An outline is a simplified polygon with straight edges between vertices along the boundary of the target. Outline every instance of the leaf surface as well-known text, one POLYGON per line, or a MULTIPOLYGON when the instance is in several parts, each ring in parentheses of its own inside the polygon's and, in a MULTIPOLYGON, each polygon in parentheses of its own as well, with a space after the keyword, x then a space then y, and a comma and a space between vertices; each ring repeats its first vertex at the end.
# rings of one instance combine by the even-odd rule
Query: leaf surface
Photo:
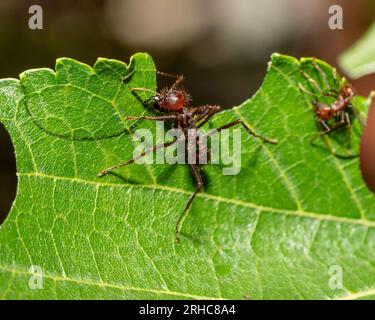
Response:
MULTIPOLYGON (((188 167, 184 165, 131 165, 101 179, 95 175, 105 168, 131 158, 136 144, 128 130, 142 128, 156 129, 151 121, 129 123, 123 119, 127 115, 156 114, 140 102, 151 94, 141 92, 138 100, 128 88, 143 87, 155 90, 155 64, 147 54, 136 54, 128 65, 115 60, 99 59, 93 68, 71 59, 58 59, 55 71, 47 69, 29 70, 20 75, 20 80, 6 79, 0 81, 0 119, 10 134, 15 147, 18 171, 18 191, 14 205, 0 232, 0 299, 75 299, 82 298, 107 299, 207 299, 211 298, 294 299, 364 298, 375 295, 375 200, 362 179, 357 158, 340 160, 325 149, 326 145, 346 151, 341 140, 345 130, 327 138, 326 144, 312 146, 310 140, 318 133, 310 96, 299 89, 299 83, 309 86, 299 72, 303 68, 321 84, 320 75, 313 70, 310 59, 297 60, 289 56, 273 55, 265 80, 255 96, 241 105, 216 116, 206 129, 240 118, 260 134, 277 139, 278 145, 265 144, 242 131, 241 172, 235 176, 224 176, 222 170, 226 164, 204 166, 205 190, 196 199, 183 226, 181 243, 174 242, 175 224, 194 188, 188 167), (35 280, 31 266, 40 266, 43 272, 43 290, 30 289, 29 284, 35 280), (334 284, 342 270, 342 287, 334 284)), ((355 120, 351 148, 357 150, 362 127, 355 120)), ((319 62, 331 83, 335 87, 331 67, 319 62)), ((369 100, 357 98, 358 109, 364 110, 369 100)))

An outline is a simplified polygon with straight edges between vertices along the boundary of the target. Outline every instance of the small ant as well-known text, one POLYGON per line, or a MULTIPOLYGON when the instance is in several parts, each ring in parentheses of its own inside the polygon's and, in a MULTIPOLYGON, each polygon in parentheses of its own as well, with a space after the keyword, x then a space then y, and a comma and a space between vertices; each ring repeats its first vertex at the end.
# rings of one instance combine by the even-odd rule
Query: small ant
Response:
MULTIPOLYGON (((192 108, 190 95, 184 90, 178 88, 179 84, 184 80, 184 75, 174 75, 157 71, 158 74, 164 76, 176 79, 173 85, 169 88, 165 88, 159 93, 153 91, 145 88, 132 88, 131 91, 145 91, 153 94, 152 98, 145 100, 155 102, 156 106, 164 115, 156 116, 126 117, 127 120, 167 120, 172 121, 173 128, 180 129, 183 133, 182 137, 176 138, 170 142, 156 145, 144 151, 139 155, 123 163, 116 165, 104 170, 98 174, 98 177, 102 177, 114 170, 133 163, 138 159, 148 154, 157 150, 169 147, 176 143, 181 141, 181 138, 187 139, 189 129, 199 129, 211 119, 216 114, 223 109, 217 105, 205 105, 192 108)), ((181 227, 194 200, 198 193, 202 192, 203 186, 203 181, 200 169, 201 164, 189 164, 195 183, 195 191, 190 197, 185 207, 176 224, 175 233, 175 240, 179 243, 181 227)), ((275 140, 269 139, 259 135, 251 129, 240 119, 238 119, 216 129, 216 132, 241 124, 246 131, 251 135, 262 140, 267 143, 276 144, 275 140)), ((197 156, 196 151, 189 146, 185 146, 186 153, 190 156, 197 156)), ((208 159, 210 150, 205 148, 205 152, 208 159)), ((214 130, 204 136, 211 136, 214 130)))
MULTIPOLYGON (((323 130, 314 138, 313 137, 312 143, 319 137, 330 134, 337 129, 346 125, 348 132, 348 140, 347 147, 350 148, 352 124, 351 125, 350 114, 353 113, 357 119, 358 118, 363 127, 365 123, 351 102, 355 94, 355 90, 351 84, 344 78, 338 79, 336 68, 333 69, 333 76, 335 83, 339 83, 339 90, 331 88, 326 75, 313 57, 312 62, 313 67, 318 71, 323 81, 325 87, 323 90, 316 80, 315 80, 303 70, 300 71, 302 75, 317 91, 322 96, 331 97, 335 99, 331 104, 322 103, 318 101, 318 94, 308 91, 300 82, 299 85, 300 89, 309 95, 314 96, 314 100, 312 102, 315 108, 315 113, 317 120, 323 130)), ((342 158, 351 158, 353 155, 348 156, 338 155, 328 144, 327 146, 335 156, 342 158)))

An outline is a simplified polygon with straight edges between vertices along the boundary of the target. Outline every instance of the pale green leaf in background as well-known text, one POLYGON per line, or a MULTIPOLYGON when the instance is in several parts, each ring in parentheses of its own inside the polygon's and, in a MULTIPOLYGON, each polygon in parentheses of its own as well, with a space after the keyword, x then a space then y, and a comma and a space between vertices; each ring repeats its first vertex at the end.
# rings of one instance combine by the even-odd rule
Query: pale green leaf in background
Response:
POLYGON ((351 47, 344 52, 339 58, 339 62, 344 71, 352 78, 356 79, 361 77, 375 72, 375 24, 374 22, 367 32, 351 47))

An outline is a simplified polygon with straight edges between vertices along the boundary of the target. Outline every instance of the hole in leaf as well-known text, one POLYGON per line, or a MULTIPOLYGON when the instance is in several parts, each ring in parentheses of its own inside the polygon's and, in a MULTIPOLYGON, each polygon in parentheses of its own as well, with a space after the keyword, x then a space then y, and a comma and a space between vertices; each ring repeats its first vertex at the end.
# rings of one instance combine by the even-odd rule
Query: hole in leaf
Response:
POLYGON ((16 164, 13 145, 10 137, 8 133, 0 123, 0 224, 2 224, 7 216, 9 212, 15 197, 16 193, 17 184, 16 169, 16 164))

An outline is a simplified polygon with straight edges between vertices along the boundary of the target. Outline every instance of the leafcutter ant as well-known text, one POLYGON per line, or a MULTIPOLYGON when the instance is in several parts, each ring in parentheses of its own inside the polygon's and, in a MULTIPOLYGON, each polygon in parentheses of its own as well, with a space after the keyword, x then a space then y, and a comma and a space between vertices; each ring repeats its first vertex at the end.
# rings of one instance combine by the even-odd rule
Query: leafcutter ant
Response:
MULTIPOLYGON (((319 74, 324 85, 323 89, 316 80, 311 77, 308 73, 303 70, 300 71, 302 75, 310 84, 316 92, 312 92, 307 89, 300 83, 299 86, 302 91, 314 97, 312 101, 316 118, 321 131, 311 140, 312 145, 316 139, 325 135, 329 135, 337 129, 347 126, 347 148, 350 149, 352 125, 351 120, 351 115, 357 118, 363 126, 365 126, 365 122, 351 102, 355 94, 355 90, 351 84, 344 78, 338 77, 336 69, 333 69, 333 76, 335 83, 339 85, 339 89, 337 90, 331 87, 326 74, 318 64, 314 57, 312 61, 313 67, 319 74), (325 103, 318 100, 322 97, 330 97, 335 100, 331 103, 325 103)), ((356 157, 359 155, 343 155, 339 154, 330 147, 324 139, 324 141, 332 154, 340 158, 349 158, 356 157)))
MULTIPOLYGON (((146 91, 154 95, 148 100, 154 102, 158 108, 163 114, 158 116, 125 117, 128 120, 147 120, 162 121, 166 120, 172 122, 172 127, 181 130, 186 142, 189 129, 199 129, 211 119, 216 114, 223 109, 217 105, 204 105, 195 107, 191 106, 191 99, 189 93, 178 87, 184 79, 184 75, 174 75, 161 72, 157 74, 176 79, 172 86, 164 89, 159 92, 154 92, 146 88, 132 88, 131 91, 146 91)), ((179 241, 181 228, 184 221, 195 198, 203 189, 203 181, 201 171, 201 164, 189 164, 195 183, 195 190, 188 200, 176 224, 175 231, 175 238, 177 242, 179 241)), ((160 149, 167 148, 179 142, 180 138, 177 138, 173 141, 157 145, 145 150, 140 155, 122 163, 108 168, 100 172, 97 176, 102 177, 114 170, 131 164, 145 155, 160 149)), ((275 140, 264 137, 258 134, 250 128, 240 119, 238 119, 214 130, 220 131, 240 124, 249 134, 268 143, 277 144, 275 140)), ((190 154, 193 152, 197 152, 198 148, 189 148, 185 144, 188 157, 197 156, 197 154, 190 154)), ((210 150, 206 149, 208 158, 210 150)), ((209 136, 210 132, 204 135, 209 136)))

